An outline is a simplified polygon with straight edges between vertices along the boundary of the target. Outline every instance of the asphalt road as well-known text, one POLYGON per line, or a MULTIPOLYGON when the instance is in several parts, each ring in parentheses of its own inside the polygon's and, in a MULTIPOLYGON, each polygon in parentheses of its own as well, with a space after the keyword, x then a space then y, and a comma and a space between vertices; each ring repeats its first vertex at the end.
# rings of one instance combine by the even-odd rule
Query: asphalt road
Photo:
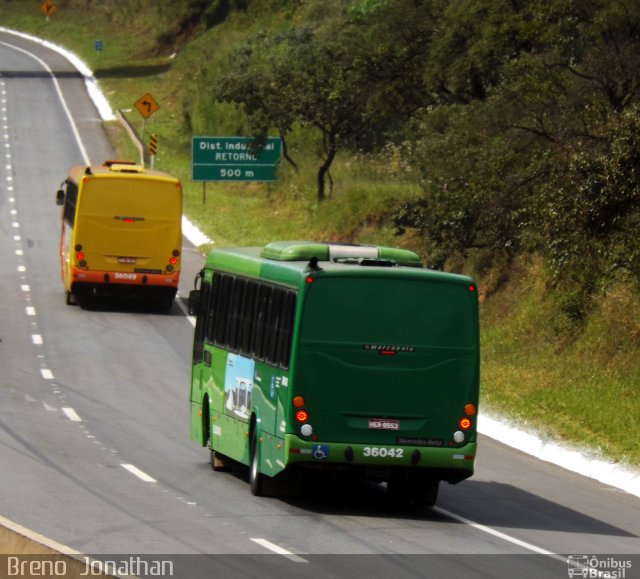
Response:
MULTIPOLYGON (((155 559, 174 556, 176 577, 289 577, 567 577, 566 555, 588 555, 604 562, 633 561, 623 577, 640 577, 640 501, 631 495, 541 461, 486 438, 481 438, 476 476, 457 486, 442 485, 437 508, 403 510, 387 502, 383 488, 368 484, 306 489, 278 498, 253 498, 243 472, 214 473, 208 465, 208 452, 188 438, 188 400, 192 326, 180 299, 166 315, 127 304, 108 304, 89 309, 66 306, 58 265, 59 211, 54 194, 70 166, 114 157, 97 114, 76 71, 62 56, 20 38, 0 32, 0 296, 0 514, 83 553, 117 557, 144 554, 155 559)), ((185 241, 181 295, 185 297, 204 258, 185 241)))

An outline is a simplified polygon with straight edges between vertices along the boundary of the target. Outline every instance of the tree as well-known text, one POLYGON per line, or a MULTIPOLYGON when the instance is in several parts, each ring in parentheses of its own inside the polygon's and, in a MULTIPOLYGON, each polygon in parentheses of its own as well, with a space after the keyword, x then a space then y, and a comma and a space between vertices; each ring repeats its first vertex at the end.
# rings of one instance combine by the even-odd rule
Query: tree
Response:
POLYGON ((319 130, 322 138, 321 161, 317 176, 317 198, 322 201, 325 197, 326 177, 340 145, 355 139, 366 127, 366 104, 368 97, 367 83, 355 59, 337 42, 319 40, 308 30, 293 30, 280 34, 255 36, 230 55, 227 73, 221 79, 215 95, 219 101, 234 103, 244 108, 252 131, 257 135, 263 135, 274 126, 284 141, 286 158, 293 164, 286 148, 286 138, 294 123, 319 130))

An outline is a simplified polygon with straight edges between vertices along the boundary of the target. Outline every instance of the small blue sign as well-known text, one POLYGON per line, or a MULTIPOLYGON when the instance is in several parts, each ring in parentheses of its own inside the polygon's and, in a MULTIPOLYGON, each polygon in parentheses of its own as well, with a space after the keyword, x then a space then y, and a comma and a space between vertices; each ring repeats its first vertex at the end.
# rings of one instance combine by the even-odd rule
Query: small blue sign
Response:
POLYGON ((98 40, 95 40, 94 45, 95 50, 99 52, 102 51, 103 47, 103 43, 102 40, 98 40))
POLYGON ((329 445, 319 444, 314 444, 312 447, 312 455, 314 459, 319 460, 328 460, 329 456, 329 445))

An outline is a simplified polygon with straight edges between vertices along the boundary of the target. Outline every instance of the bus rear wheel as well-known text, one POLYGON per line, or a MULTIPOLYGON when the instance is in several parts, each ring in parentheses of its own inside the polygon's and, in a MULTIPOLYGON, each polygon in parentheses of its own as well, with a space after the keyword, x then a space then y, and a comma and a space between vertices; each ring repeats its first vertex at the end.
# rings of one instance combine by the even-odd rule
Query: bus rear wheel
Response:
POLYGON ((251 493, 255 496, 264 496, 263 485, 264 487, 264 476, 259 469, 259 453, 256 435, 254 431, 251 439, 250 448, 249 480, 251 493))

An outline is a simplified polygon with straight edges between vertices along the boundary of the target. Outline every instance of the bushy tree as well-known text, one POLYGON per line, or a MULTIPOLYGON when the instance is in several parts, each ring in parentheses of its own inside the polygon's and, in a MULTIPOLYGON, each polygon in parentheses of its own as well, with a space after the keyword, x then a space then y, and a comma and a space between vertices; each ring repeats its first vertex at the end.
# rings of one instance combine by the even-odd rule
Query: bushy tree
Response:
POLYGON ((367 105, 371 92, 366 68, 344 44, 334 39, 321 39, 307 29, 269 35, 263 34, 250 39, 230 55, 228 71, 220 80, 216 92, 217 100, 231 102, 243 107, 252 131, 257 135, 264 135, 272 127, 278 131, 285 144, 285 156, 293 163, 286 147, 287 135, 295 123, 319 131, 322 145, 320 153, 321 161, 317 176, 317 194, 319 201, 325 198, 326 178, 336 154, 341 146, 356 142, 376 126, 367 105))

